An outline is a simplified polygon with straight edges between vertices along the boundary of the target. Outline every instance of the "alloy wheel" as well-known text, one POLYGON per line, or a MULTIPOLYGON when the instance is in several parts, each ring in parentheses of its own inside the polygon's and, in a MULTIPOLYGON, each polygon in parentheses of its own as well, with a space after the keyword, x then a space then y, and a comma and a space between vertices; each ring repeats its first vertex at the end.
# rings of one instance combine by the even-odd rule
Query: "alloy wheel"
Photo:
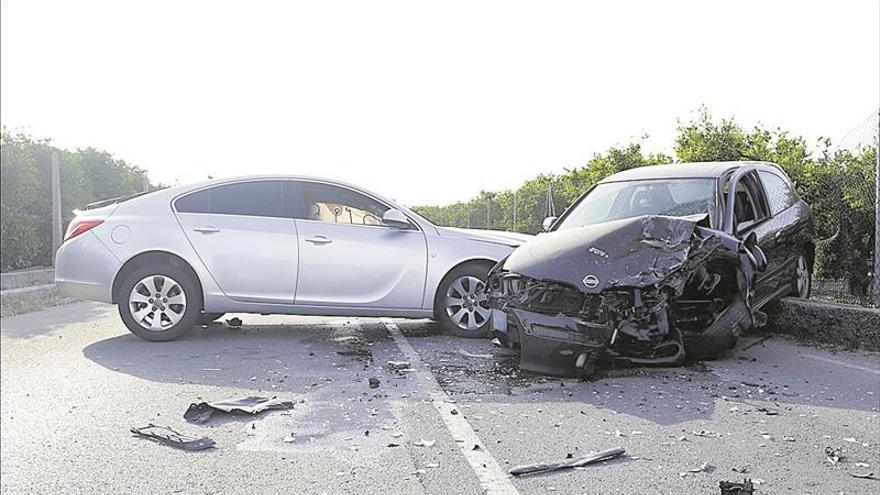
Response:
POLYGON ((453 281, 449 286, 446 292, 445 307, 446 312, 452 322, 461 329, 471 331, 479 330, 488 320, 492 311, 488 308, 488 300, 484 282, 473 276, 462 276, 453 281))
POLYGON ((150 275, 142 279, 134 285, 129 297, 129 307, 132 317, 141 327, 153 331, 165 331, 175 326, 185 314, 187 301, 185 293, 182 287, 177 281, 170 277, 162 275, 150 275))
POLYGON ((810 272, 808 263, 806 259, 803 255, 800 255, 797 260, 796 271, 796 288, 798 297, 802 298, 806 298, 809 296, 810 288, 810 272))

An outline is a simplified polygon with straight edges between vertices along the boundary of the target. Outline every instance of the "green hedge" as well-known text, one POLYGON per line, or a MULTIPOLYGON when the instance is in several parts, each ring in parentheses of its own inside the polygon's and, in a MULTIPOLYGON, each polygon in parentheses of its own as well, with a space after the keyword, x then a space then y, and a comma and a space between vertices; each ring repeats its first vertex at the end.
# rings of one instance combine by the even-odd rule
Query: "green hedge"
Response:
POLYGON ((143 191, 145 172, 103 151, 90 148, 68 151, 51 146, 48 140, 38 140, 21 133, 13 133, 3 129, 0 135, 0 206, 2 213, 0 217, 0 270, 5 271, 52 264, 51 241, 51 163, 51 153, 59 153, 62 212, 64 226, 73 218, 73 210, 94 201, 143 191))

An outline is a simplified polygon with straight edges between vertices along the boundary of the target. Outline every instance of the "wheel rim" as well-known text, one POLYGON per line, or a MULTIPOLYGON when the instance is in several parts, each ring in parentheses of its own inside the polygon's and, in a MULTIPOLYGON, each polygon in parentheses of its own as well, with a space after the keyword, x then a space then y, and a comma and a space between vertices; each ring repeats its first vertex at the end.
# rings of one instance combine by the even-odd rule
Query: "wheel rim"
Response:
POLYGON ((809 296, 810 280, 810 276, 809 267, 805 257, 801 255, 798 257, 796 271, 796 286, 798 297, 805 298, 809 296))
POLYGON ((166 331, 175 326, 184 316, 186 309, 186 295, 181 285, 173 278, 163 275, 151 275, 142 279, 134 285, 129 297, 129 309, 134 320, 142 327, 151 331, 166 331))
POLYGON ((484 282, 473 276, 462 276, 453 281, 446 290, 445 310, 450 320, 459 328, 463 330, 474 331, 479 329, 488 321, 491 311, 488 306, 488 300, 484 282))

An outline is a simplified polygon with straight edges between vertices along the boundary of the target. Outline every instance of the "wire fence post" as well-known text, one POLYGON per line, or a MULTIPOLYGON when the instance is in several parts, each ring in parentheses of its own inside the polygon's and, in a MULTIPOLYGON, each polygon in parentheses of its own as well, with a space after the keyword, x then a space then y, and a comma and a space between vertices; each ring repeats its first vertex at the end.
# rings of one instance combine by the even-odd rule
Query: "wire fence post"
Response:
POLYGON ((52 223, 52 264, 55 265, 55 256, 62 242, 62 228, 61 205, 60 182, 60 174, 59 157, 57 152, 53 152, 51 156, 51 201, 52 223))
POLYGON ((517 231, 516 227, 517 219, 517 200, 518 192, 519 191, 515 190, 513 196, 513 200, 512 223, 512 231, 515 232, 517 231))
POLYGON ((469 205, 466 206, 467 220, 467 228, 471 228, 471 218, 469 205))
POLYGON ((486 210, 486 227, 487 229, 491 229, 491 213, 490 215, 491 199, 487 197, 486 210))
POLYGON ((875 196, 874 200, 875 220, 874 247, 873 286, 873 302, 875 307, 880 307, 880 110, 878 110, 878 117, 877 128, 878 132, 876 146, 877 148, 875 160, 875 196))

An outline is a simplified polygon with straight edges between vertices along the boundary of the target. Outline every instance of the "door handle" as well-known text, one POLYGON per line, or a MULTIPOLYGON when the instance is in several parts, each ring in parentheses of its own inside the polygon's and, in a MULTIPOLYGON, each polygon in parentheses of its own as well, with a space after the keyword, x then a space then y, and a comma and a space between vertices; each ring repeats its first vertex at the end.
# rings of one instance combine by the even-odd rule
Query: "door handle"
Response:
POLYGON ((305 241, 315 244, 327 244, 332 242, 332 240, 324 236, 318 235, 320 236, 315 236, 306 238, 305 241))
POLYGON ((207 226, 205 227, 197 227, 193 228, 194 231, 199 232, 205 234, 215 233, 220 232, 220 229, 215 227, 207 226))

